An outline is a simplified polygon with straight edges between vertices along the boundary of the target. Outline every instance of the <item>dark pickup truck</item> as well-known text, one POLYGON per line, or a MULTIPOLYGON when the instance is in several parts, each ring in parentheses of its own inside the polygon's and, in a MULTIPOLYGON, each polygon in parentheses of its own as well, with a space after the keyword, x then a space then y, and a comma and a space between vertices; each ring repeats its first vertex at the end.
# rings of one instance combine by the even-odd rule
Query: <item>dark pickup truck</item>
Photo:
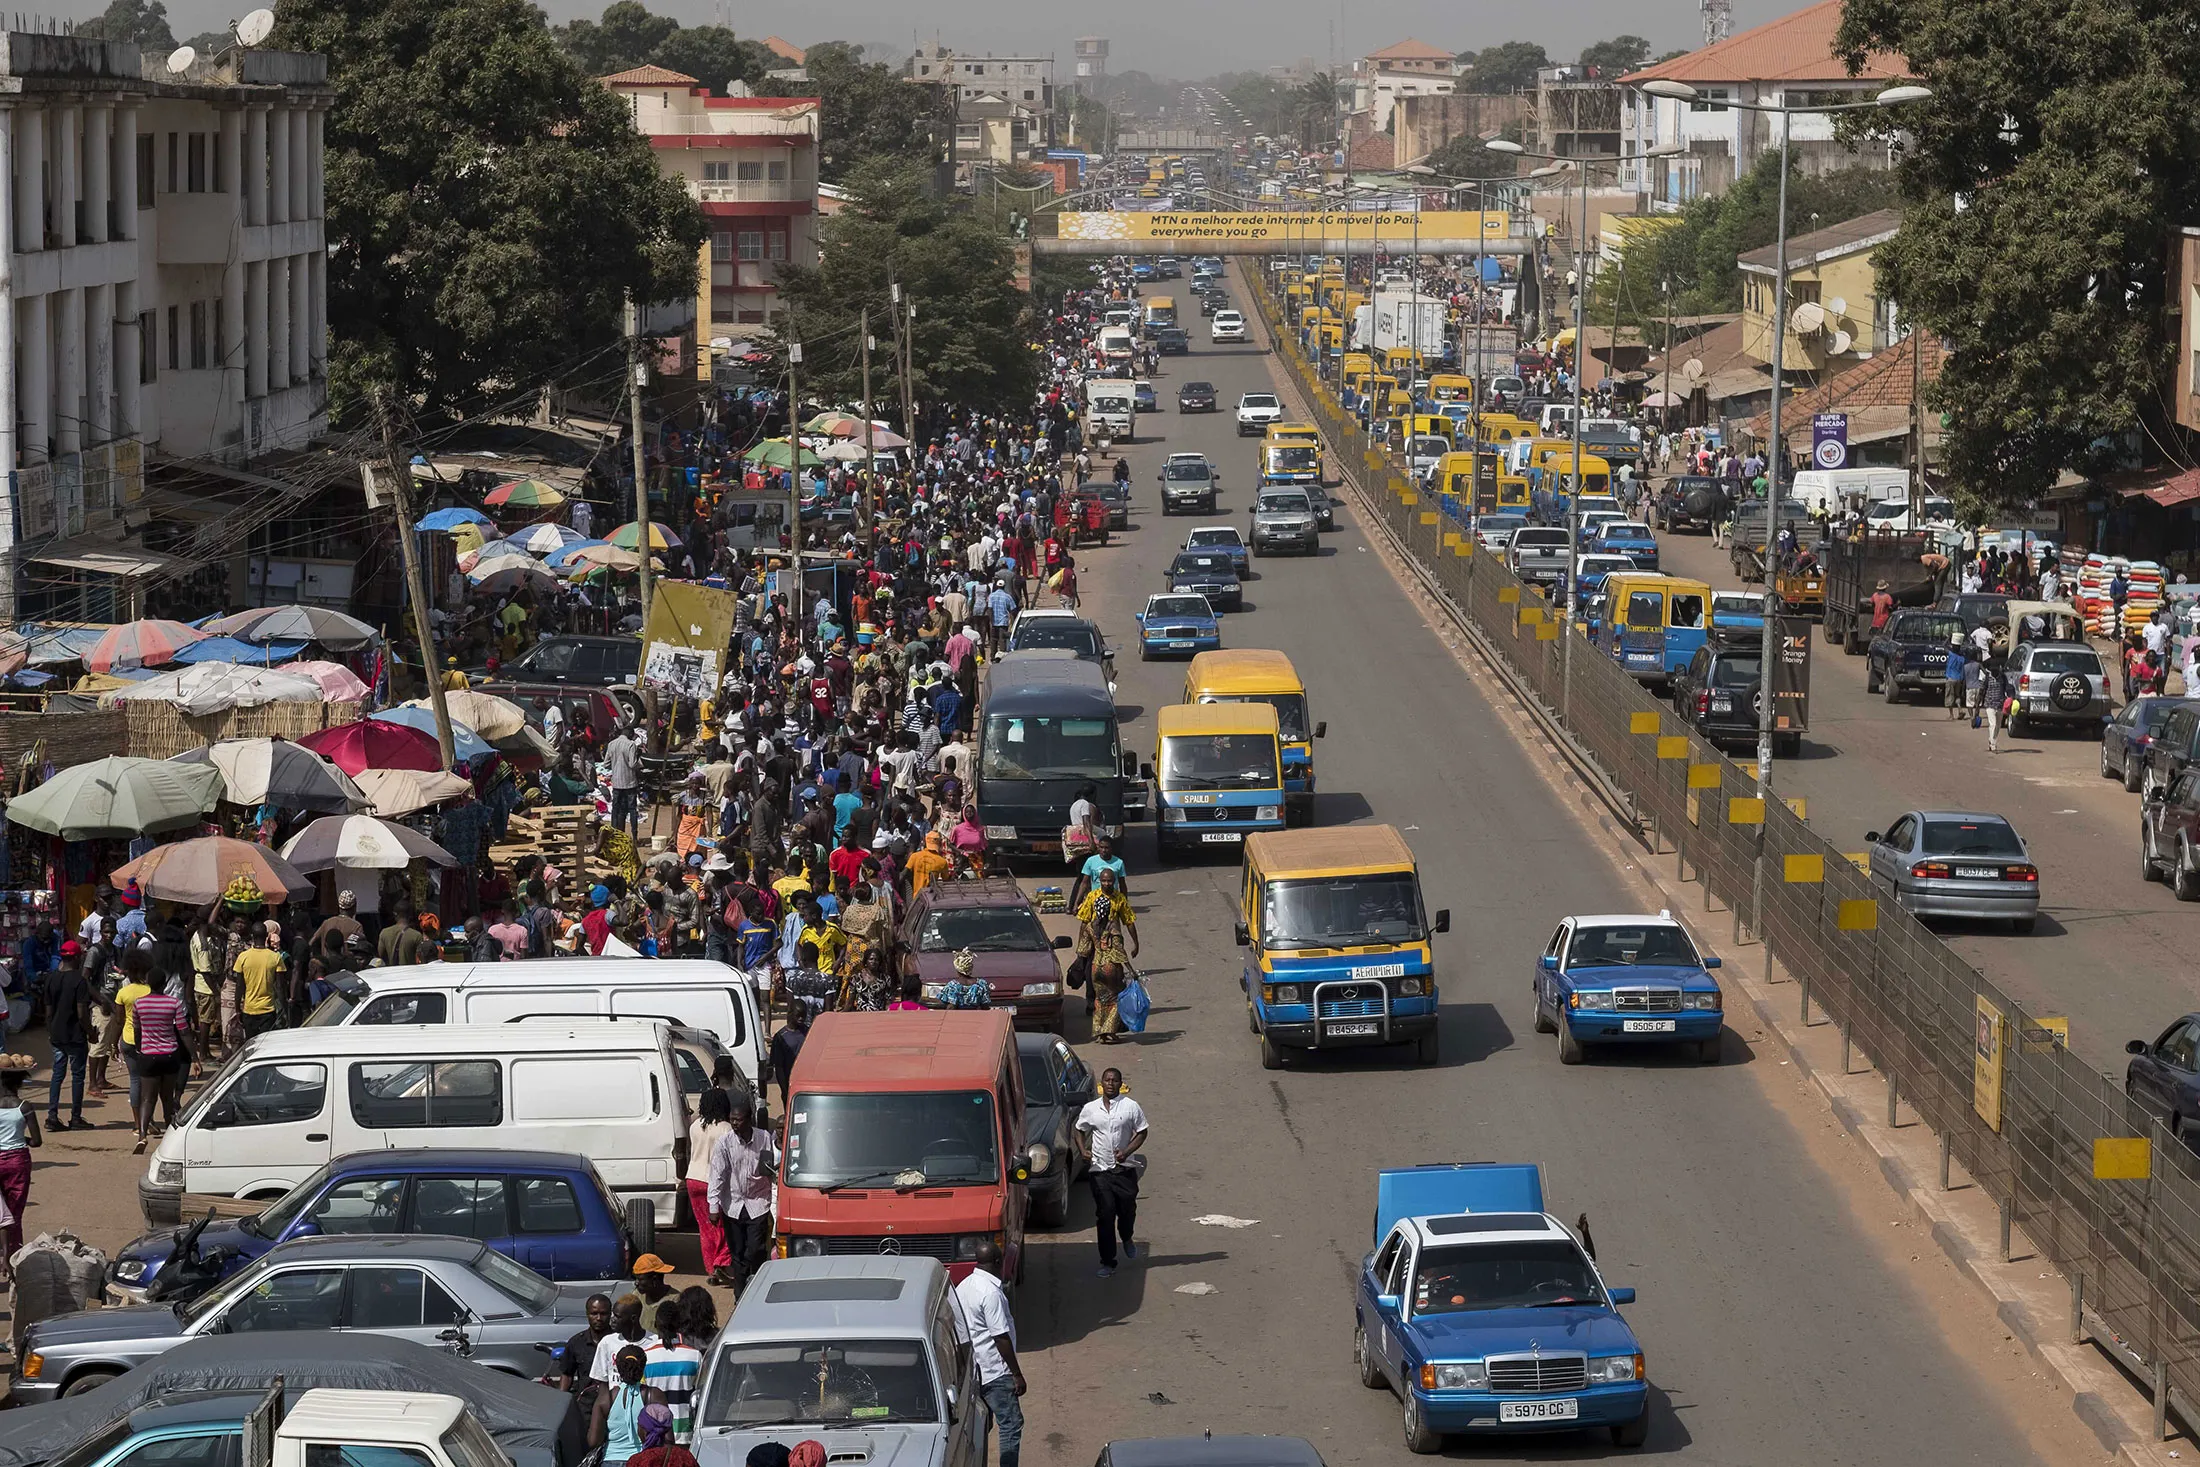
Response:
POLYGON ((1952 640, 1964 634, 1963 617, 1947 611, 1895 611, 1882 631, 1872 636, 1868 646, 1866 692, 1882 692, 1889 703, 1899 702, 1905 692, 1913 690, 1939 690, 1945 682, 1945 671, 1952 640))
POLYGON ((1661 491, 1650 499, 1646 508, 1647 518, 1653 528, 1664 531, 1694 530, 1708 533, 1727 512, 1730 501, 1722 480, 1707 476, 1685 475, 1669 480, 1661 491))

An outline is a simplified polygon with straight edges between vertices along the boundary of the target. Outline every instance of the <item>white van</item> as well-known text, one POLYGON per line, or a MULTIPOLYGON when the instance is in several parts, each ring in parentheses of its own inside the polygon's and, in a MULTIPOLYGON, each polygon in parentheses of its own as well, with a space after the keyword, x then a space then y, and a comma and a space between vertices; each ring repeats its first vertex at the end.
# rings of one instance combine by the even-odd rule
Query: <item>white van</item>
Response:
POLYGON ((676 1225, 687 1122, 666 1026, 660 1023, 590 1022, 573 1024, 324 1027, 274 1031, 257 1036, 227 1058, 156 1146, 139 1186, 141 1210, 151 1227, 177 1225, 185 1192, 253 1199, 278 1197, 337 1155, 396 1147, 481 1148, 553 1151, 588 1156, 628 1213, 647 1207, 658 1228, 676 1225))
POLYGON ((1907 500, 1910 489, 1909 473, 1900 467, 1856 467, 1830 470, 1808 469, 1795 472, 1782 493, 1813 512, 1833 516, 1848 508, 1894 499, 1907 500))
POLYGON ((524 1019, 636 1018, 701 1030, 718 1037, 754 1090, 768 1068, 768 1042, 753 986, 739 970, 714 960, 589 957, 500 962, 439 963, 334 974, 330 981, 336 991, 307 1017, 306 1028, 365 1025, 502 1024, 524 1019))
POLYGON ((1570 437, 1573 419, 1577 410, 1572 402, 1549 402, 1544 406, 1539 419, 1539 437, 1570 437))
POLYGON ((1136 352, 1136 339, 1128 326, 1111 325, 1103 328, 1099 334, 1097 344, 1103 360, 1112 364, 1122 364, 1131 361, 1136 352))
POLYGON ((1864 510, 1863 523, 1867 530, 1907 531, 1915 528, 1954 527, 1955 506, 1949 498, 1927 495, 1920 502, 1921 516, 1913 523, 1908 498, 1890 499, 1873 502, 1864 510))

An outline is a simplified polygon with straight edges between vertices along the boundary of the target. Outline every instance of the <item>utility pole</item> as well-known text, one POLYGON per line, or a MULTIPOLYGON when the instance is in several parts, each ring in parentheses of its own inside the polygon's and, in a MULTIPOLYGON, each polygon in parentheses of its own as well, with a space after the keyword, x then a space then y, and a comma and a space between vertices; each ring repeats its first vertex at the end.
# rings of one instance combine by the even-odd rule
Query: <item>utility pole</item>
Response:
POLYGON ((868 311, 866 306, 860 314, 862 396, 864 419, 864 443, 865 453, 861 483, 861 508, 863 543, 867 558, 874 549, 873 536, 874 513, 873 492, 875 457, 870 362, 872 340, 868 328, 868 311))
POLYGON ((1922 339, 1914 324, 1909 333, 1911 372, 1909 464, 1910 476, 1910 524, 1916 525, 1922 522, 1923 473, 1921 388, 1922 380, 1922 339))
POLYGON ((1661 415, 1669 427, 1673 402, 1670 390, 1671 385, 1672 323, 1671 282, 1669 277, 1661 283, 1661 292, 1664 298, 1664 357, 1661 415))
MULTIPOLYGON (((797 373, 802 357, 802 346, 799 340, 790 340, 788 344, 788 419, 789 475, 792 488, 793 557, 797 594, 789 605, 798 608, 802 605, 803 581, 803 540, 801 516, 800 443, 798 434, 800 403, 797 373)), ((791 311, 788 325, 792 328, 791 311)))
MULTIPOLYGON (((455 744, 429 611, 430 604, 424 567, 420 564, 411 513, 410 470, 398 447, 387 396, 377 393, 376 405, 383 445, 386 470, 390 476, 389 497, 394 514, 401 564, 406 580, 413 621, 444 768, 448 770, 456 764, 455 744)), ((361 461, 362 476, 371 498, 375 483, 376 466, 370 461, 361 461)))
POLYGON ((638 589, 645 629, 652 595, 651 559, 652 539, 644 441, 641 391, 646 377, 646 367, 642 361, 639 310, 630 294, 626 304, 628 336, 628 398, 635 493, 635 522, 637 527, 638 589))

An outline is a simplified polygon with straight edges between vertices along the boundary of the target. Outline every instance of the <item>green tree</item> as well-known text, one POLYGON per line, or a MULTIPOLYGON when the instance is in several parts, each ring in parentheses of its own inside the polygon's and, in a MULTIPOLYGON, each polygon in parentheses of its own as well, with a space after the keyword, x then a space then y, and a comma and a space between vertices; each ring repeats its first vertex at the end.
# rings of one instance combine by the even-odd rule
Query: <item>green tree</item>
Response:
POLYGON ((654 63, 693 77, 715 93, 724 94, 735 81, 754 86, 763 81, 766 72, 781 66, 783 61, 759 42, 739 38, 730 28, 714 25, 679 27, 656 48, 649 58, 654 63))
POLYGON ((210 31, 197 34, 189 38, 184 44, 191 45, 200 56, 211 56, 233 43, 233 38, 229 33, 221 31, 210 31))
MULTIPOLYGON (((789 311, 785 335, 804 344, 803 392, 823 400, 847 400, 859 394, 859 314, 868 307, 873 333, 884 343, 891 331, 890 283, 899 283, 916 311, 912 348, 914 394, 921 401, 949 400, 981 407, 1007 407, 1027 404, 1037 384, 1036 357, 1029 347, 1028 300, 1015 284, 1013 256, 1007 241, 971 214, 966 202, 934 197, 924 171, 880 158, 868 161, 847 175, 850 205, 822 225, 820 260, 814 268, 791 266, 781 276, 781 296, 789 311)), ((881 401, 893 395, 880 358, 873 354, 873 391, 881 401)))
POLYGON ((1305 150, 1336 138, 1338 130, 1337 86, 1331 74, 1324 72, 1315 74, 1293 90, 1293 130, 1305 150))
POLYGON ((1623 34, 1585 47, 1579 55, 1578 64, 1585 68, 1595 67, 1606 77, 1617 76, 1638 69, 1648 61, 1651 49, 1650 44, 1643 36, 1623 34))
MULTIPOLYGON (((75 26, 74 35, 86 38, 137 43, 146 53, 158 56, 174 50, 177 44, 171 29, 165 4, 160 0, 111 0, 102 14, 75 26)), ((218 44, 227 45, 230 38, 222 33, 218 44)))
POLYGON ((1510 41, 1483 50, 1477 56, 1469 80, 1473 91, 1484 93, 1505 93, 1534 87, 1538 71, 1550 65, 1550 59, 1542 46, 1533 42, 1510 41))
POLYGON ((1905 128, 1898 176, 1910 203, 1900 232, 1875 257, 1881 282, 1911 320, 1951 341, 1954 350, 1928 399, 1946 415, 1949 468, 1958 486, 1985 502, 2004 505, 2036 497, 2065 469, 2097 473, 2112 460, 2112 441, 2146 428, 2157 443, 2174 442, 2162 403, 2176 335, 2168 240, 2200 215, 2200 3, 2174 0, 1848 0, 1835 50, 1855 73, 1871 50, 1898 53, 1934 97, 1866 124, 1905 128))
POLYGON ((658 49, 680 29, 677 19, 655 15, 636 0, 614 0, 595 22, 582 17, 556 29, 557 40, 586 75, 598 78, 634 68, 653 61, 658 49))
MULTIPOLYGON (((1487 149, 1480 137, 1462 135, 1453 139, 1432 152, 1423 161, 1439 174, 1456 179, 1515 177, 1519 172, 1519 163, 1516 157, 1487 149)), ((1517 143, 1523 140, 1523 125, 1516 121, 1499 129, 1498 136, 1517 143)))
POLYGON ((490 390, 507 397, 541 382, 601 377, 628 295, 652 303, 691 294, 705 223, 682 186, 660 173, 647 142, 632 131, 623 102, 585 75, 554 41, 539 10, 525 0, 283 0, 275 44, 328 55, 335 102, 325 135, 333 405, 341 418, 378 390, 394 390, 427 415, 469 410, 490 390))
POLYGON ((886 64, 862 62, 859 47, 835 40, 806 47, 806 81, 764 80, 756 89, 764 95, 816 96, 821 99, 820 174, 825 180, 837 182, 871 158, 914 163, 935 158, 935 133, 945 134, 933 115, 938 88, 912 85, 886 64))

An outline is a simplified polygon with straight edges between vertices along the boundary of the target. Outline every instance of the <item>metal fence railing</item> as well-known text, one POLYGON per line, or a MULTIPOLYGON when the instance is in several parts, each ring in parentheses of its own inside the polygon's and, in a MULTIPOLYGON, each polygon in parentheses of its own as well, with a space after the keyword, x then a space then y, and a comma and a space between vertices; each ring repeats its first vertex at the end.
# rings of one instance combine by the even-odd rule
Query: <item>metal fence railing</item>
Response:
POLYGON ((1889 1107, 1906 1102, 1982 1189, 2070 1281, 2087 1330, 2152 1370, 2158 1416, 2171 1404, 2189 1422, 2200 1399, 2200 1159, 2110 1078, 2093 1069, 1913 917, 1777 797, 1758 802, 1754 773, 1727 759, 1602 650, 1562 629, 1544 595, 1474 548, 1465 505, 1418 489, 1368 438, 1311 366, 1257 269, 1251 287, 1282 364, 1299 388, 1337 459, 1396 540, 1565 731, 1577 755, 1597 767, 1661 840, 1677 846, 1685 872, 1762 942, 1797 986, 1799 1013, 1819 1008, 1889 1081, 1889 1107), (2096 1141, 2145 1138, 2145 1156, 2120 1146, 2104 1165, 2096 1141), (1999 1125, 1989 1122, 1992 1058, 1981 1050, 1999 1051, 1999 1125))

